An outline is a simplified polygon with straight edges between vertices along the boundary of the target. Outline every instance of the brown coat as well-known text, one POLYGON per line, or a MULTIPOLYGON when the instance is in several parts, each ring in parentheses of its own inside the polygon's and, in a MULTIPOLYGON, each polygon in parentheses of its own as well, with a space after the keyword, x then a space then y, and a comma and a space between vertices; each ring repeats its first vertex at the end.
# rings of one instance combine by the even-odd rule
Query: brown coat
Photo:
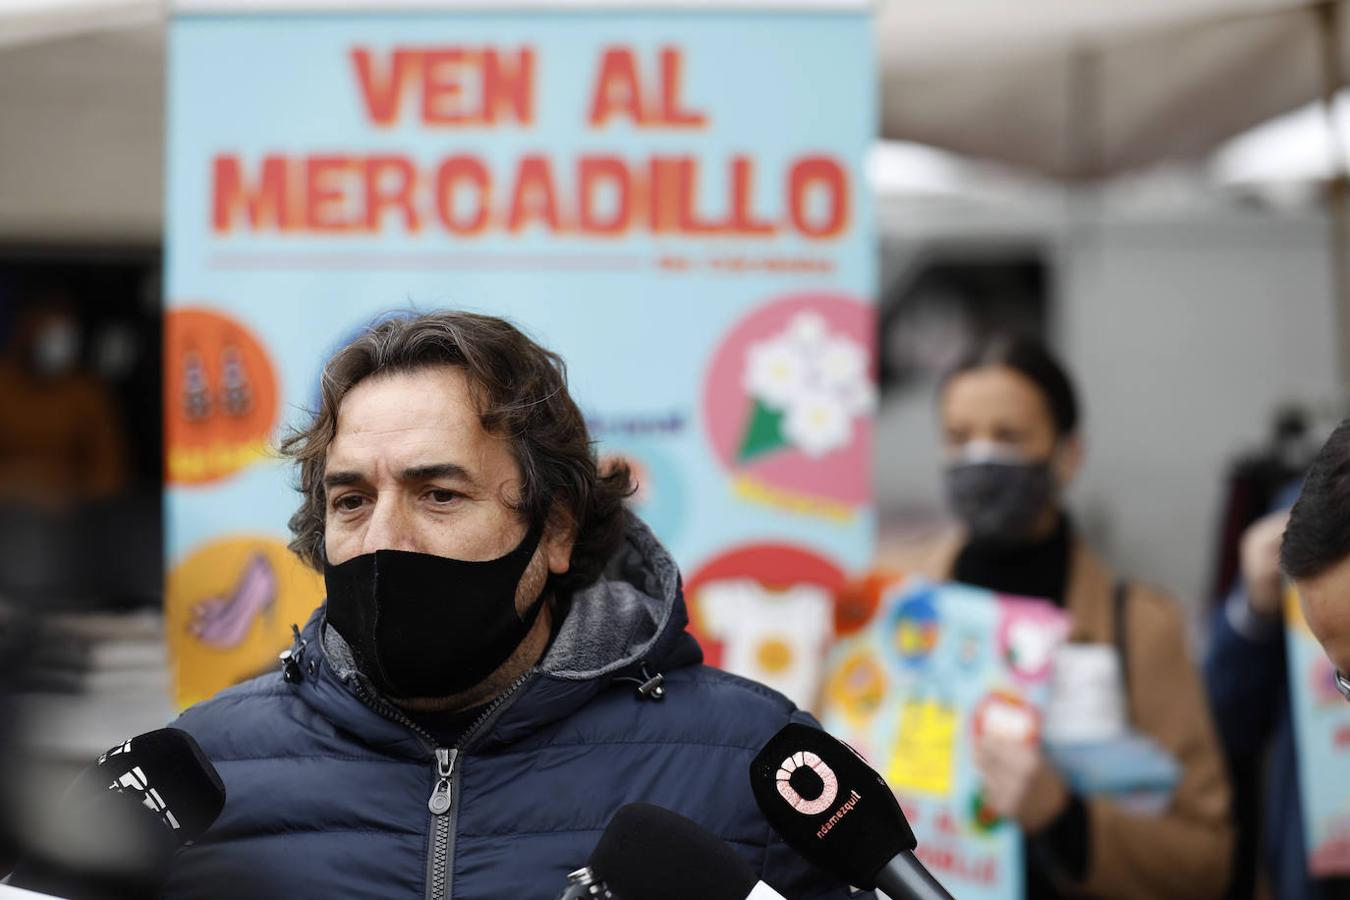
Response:
MULTIPOLYGON (((1150 736, 1176 757, 1184 771, 1170 810, 1160 817, 1127 812, 1105 799, 1087 798, 1091 832, 1087 877, 1079 887, 1086 895, 1108 898, 1214 898, 1226 889, 1233 845, 1228 782, 1201 682, 1188 652, 1185 621, 1176 603, 1167 595, 1131 582, 1127 603, 1128 710, 1133 727, 1150 736)), ((1073 548, 1065 602, 1072 621, 1070 639, 1077 642, 1114 643, 1114 576, 1080 539, 1073 548)), ((927 546, 913 559, 886 559, 885 564, 900 563, 903 570, 937 580, 949 579, 962 542, 961 536, 955 533, 927 546)))

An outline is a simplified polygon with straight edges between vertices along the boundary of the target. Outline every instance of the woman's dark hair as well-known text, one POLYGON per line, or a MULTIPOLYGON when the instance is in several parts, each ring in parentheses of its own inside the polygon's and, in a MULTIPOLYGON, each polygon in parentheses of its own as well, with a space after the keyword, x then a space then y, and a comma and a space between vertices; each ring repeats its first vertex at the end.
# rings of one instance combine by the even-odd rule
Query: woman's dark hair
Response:
POLYGON ((1280 553, 1281 568, 1290 578, 1298 580, 1317 577, 1350 555, 1350 420, 1345 420, 1335 429, 1318 453, 1310 467, 1298 498, 1292 508, 1283 538, 1280 553))
POLYGON ((977 343, 952 367, 943 376, 939 389, 939 395, 955 377, 964 373, 989 367, 1007 367, 1024 376, 1036 386, 1044 398, 1060 437, 1076 432, 1079 424, 1079 409, 1076 392, 1065 370, 1040 341, 1025 335, 998 335, 977 343))
POLYGON ((289 546, 304 562, 321 571, 324 563, 325 493, 323 477, 328 449, 336 435, 338 411, 346 394, 359 382, 372 377, 445 365, 460 367, 467 374, 484 429, 508 442, 521 473, 521 496, 509 500, 523 519, 576 530, 569 571, 554 582, 561 592, 582 588, 596 580, 623 538, 626 519, 623 500, 635 491, 628 466, 618 463, 599 468, 584 418, 567 390, 565 363, 559 355, 540 346, 504 319, 462 312, 444 312, 384 317, 333 355, 322 372, 320 406, 306 426, 291 433, 280 444, 281 453, 298 465, 301 506, 288 522, 294 538, 289 546))

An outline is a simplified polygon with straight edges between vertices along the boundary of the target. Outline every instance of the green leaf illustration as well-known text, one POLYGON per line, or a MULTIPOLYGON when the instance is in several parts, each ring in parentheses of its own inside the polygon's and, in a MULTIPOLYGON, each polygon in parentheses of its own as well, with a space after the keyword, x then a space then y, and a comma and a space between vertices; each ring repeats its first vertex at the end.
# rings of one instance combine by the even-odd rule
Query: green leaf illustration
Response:
POLYGON ((737 456, 737 463, 743 464, 763 454, 784 448, 788 445, 780 430, 784 413, 769 408, 756 399, 752 414, 747 424, 737 456))

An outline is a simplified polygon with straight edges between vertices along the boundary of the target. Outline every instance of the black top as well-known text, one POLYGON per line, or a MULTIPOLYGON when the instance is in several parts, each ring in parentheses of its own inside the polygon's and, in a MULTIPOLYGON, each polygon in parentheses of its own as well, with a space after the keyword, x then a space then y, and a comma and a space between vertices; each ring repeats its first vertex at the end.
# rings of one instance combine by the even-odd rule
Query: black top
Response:
POLYGON ((472 726, 488 707, 490 703, 459 711, 447 712, 407 712, 408 717, 432 736, 440 747, 453 748, 466 731, 472 726))
MULTIPOLYGON (((1045 538, 1017 542, 993 539, 972 540, 961 549, 954 563, 952 576, 954 580, 1001 593, 1050 600, 1061 608, 1065 608, 1072 542, 1072 526, 1067 514, 1061 513, 1054 531, 1045 538)), ((1081 797, 1073 793, 1061 815, 1025 845, 1026 877, 1025 896, 1029 898, 1059 898, 1061 894, 1054 884, 1054 875, 1080 881, 1086 875, 1090 845, 1089 822, 1086 807, 1081 797)))
POLYGON ((953 580, 1006 594, 1048 599, 1063 609, 1068 578, 1071 543, 1071 525, 1068 515, 1061 513, 1054 531, 1048 537, 1027 541, 1011 541, 1000 539, 973 539, 962 548, 955 561, 953 572, 953 580))

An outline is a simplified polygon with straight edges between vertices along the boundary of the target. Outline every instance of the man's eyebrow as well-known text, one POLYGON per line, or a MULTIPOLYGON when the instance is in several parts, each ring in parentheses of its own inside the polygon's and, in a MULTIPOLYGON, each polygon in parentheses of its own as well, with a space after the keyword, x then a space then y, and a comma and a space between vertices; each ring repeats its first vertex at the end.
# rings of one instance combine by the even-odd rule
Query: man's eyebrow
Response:
POLYGON ((323 487, 329 488, 357 483, 363 480, 362 476, 358 472, 345 471, 326 473, 323 478, 323 487))
MULTIPOLYGON (((467 469, 455 463, 435 463, 404 468, 399 479, 406 482, 421 481, 439 478, 453 479, 472 484, 473 479, 467 469)), ((353 471, 338 471, 325 474, 322 485, 327 489, 364 482, 365 478, 361 473, 353 471)))
POLYGON ((436 463, 405 468, 401 474, 401 481, 420 481, 439 478, 447 478, 472 483, 473 479, 468 471, 463 467, 454 463, 436 463))

